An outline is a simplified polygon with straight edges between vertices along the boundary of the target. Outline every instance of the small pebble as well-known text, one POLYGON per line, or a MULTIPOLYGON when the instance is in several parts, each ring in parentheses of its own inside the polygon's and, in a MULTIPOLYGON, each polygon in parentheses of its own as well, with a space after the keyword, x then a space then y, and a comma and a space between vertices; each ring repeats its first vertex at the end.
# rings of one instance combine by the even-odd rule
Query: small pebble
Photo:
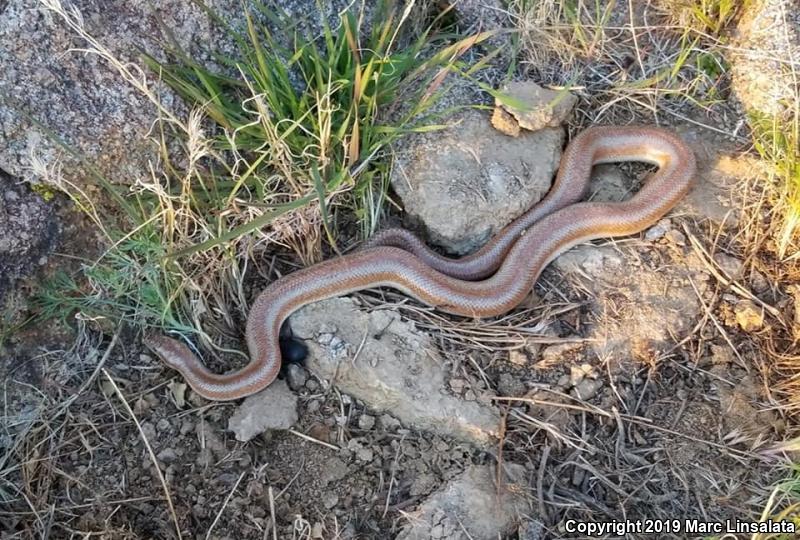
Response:
POLYGON ((338 495, 334 493, 327 493, 322 496, 322 502, 324 507, 329 510, 333 509, 338 503, 338 495))
POLYGON ((578 398, 584 400, 588 400, 594 397, 603 385, 601 380, 583 379, 572 391, 573 395, 578 398))
POLYGON ((396 419, 390 415, 386 414, 382 414, 380 418, 380 422, 383 428, 388 431, 396 429, 401 427, 401 423, 396 419))
POLYGON ((175 462, 177 460, 178 456, 175 450, 171 448, 166 448, 157 454, 157 459, 167 464, 175 462))
POLYGON ((314 413, 320 409, 321 404, 319 400, 312 400, 307 403, 306 407, 306 411, 310 413, 314 413))
POLYGON ((375 417, 367 414, 362 414, 358 420, 358 425, 360 429, 365 430, 370 430, 374 427, 375 423, 375 417))
POLYGON ((192 432, 195 427, 193 422, 189 419, 185 419, 181 422, 180 429, 180 435, 186 435, 192 432))
POLYGON ((746 332, 753 332, 761 329, 764 325, 764 315, 762 309, 749 300, 741 300, 733 307, 737 322, 742 330, 746 332))
POLYGON ((516 349, 509 352, 509 362, 514 365, 519 366, 524 366, 528 363, 528 358, 524 352, 516 349))
POLYGON ((671 221, 668 219, 662 219, 655 225, 651 227, 646 231, 645 235, 645 239, 649 241, 653 241, 662 238, 672 227, 671 221))
POLYGON ((371 448, 361 448, 356 451, 356 458, 360 461, 366 462, 370 462, 373 460, 374 456, 373 452, 371 448))
POLYGON ((723 253, 716 253, 713 258, 716 263, 723 271, 727 275, 734 280, 740 280, 743 274, 743 264, 741 260, 723 253))
POLYGON ((754 271, 750 280, 750 284, 756 294, 761 294, 770 289, 770 284, 763 274, 757 271, 754 271))
POLYGON ((579 367, 572 366, 570 368, 569 383, 572 387, 577 386, 581 382, 582 382, 585 376, 585 373, 583 369, 579 367))
POLYGON ((463 379, 458 378, 454 378, 449 381, 450 387, 453 392, 459 395, 463 390, 467 382, 463 379))
POLYGON ((149 440, 153 440, 156 436, 156 432, 155 428, 151 423, 147 422, 141 422, 141 429, 143 433, 145 438, 149 440))
POLYGON ((301 366, 297 364, 292 363, 286 366, 286 372, 287 382, 289 386, 293 391, 297 391, 306 384, 308 377, 307 371, 301 366))
POLYGON ((677 230, 673 229, 664 234, 665 239, 674 245, 682 247, 686 245, 686 236, 681 232, 677 230))

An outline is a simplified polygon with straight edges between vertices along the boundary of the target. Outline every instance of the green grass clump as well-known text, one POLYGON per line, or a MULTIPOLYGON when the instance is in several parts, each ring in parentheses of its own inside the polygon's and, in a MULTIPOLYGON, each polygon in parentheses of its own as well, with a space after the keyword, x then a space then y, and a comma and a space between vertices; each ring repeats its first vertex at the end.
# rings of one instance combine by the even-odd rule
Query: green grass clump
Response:
POLYGON ((245 171, 218 200, 229 206, 236 199, 248 202, 286 201, 313 194, 318 201, 327 237, 332 244, 335 226, 330 223, 326 205, 331 194, 347 191, 348 197, 339 197, 335 203, 354 212, 366 236, 374 230, 384 193, 379 180, 385 177, 388 161, 378 159, 380 152, 402 135, 411 131, 436 128, 421 119, 439 97, 437 90, 458 57, 486 35, 457 41, 448 35, 432 35, 432 26, 412 40, 403 35, 409 11, 398 13, 382 2, 375 9, 371 30, 364 31, 363 15, 345 12, 336 31, 323 22, 321 37, 317 38, 301 31, 288 17, 275 15, 277 7, 255 4, 263 24, 257 23, 254 15, 246 13, 247 29, 243 34, 227 27, 239 50, 235 57, 216 55, 222 70, 212 72, 173 48, 173 63, 160 63, 148 57, 149 66, 161 73, 164 81, 189 102, 199 106, 222 130, 213 142, 215 150, 235 153, 245 171), (268 23, 282 30, 277 36, 268 28, 268 23))
MULTIPOLYGON (((776 521, 790 521, 795 524, 796 530, 800 530, 800 464, 789 465, 786 478, 774 486, 761 515, 761 522, 770 519, 776 521)), ((794 534, 770 534, 765 533, 752 535, 753 540, 788 540, 798 537, 794 534)))
POLYGON ((159 113, 155 138, 160 146, 160 165, 122 190, 62 141, 61 146, 81 160, 96 185, 89 191, 54 175, 50 183, 58 186, 93 220, 107 247, 99 259, 84 263, 80 275, 61 275, 37 298, 41 317, 67 317, 78 311, 85 318, 198 334, 206 346, 213 344, 201 327, 235 328, 248 309, 243 278, 249 267, 266 259, 266 252, 280 245, 293 249, 306 264, 319 258, 322 235, 335 247, 339 224, 357 222, 365 235, 374 228, 383 204, 390 162, 386 147, 408 132, 436 129, 430 110, 442 93, 446 75, 463 71, 458 59, 489 33, 463 38, 436 32, 437 24, 416 35, 407 27, 412 3, 400 11, 387 4, 373 7, 371 29, 366 30, 366 13, 346 12, 335 29, 323 24, 321 35, 304 34, 296 23, 277 15, 270 4, 255 3, 255 12, 245 14, 246 28, 235 30, 214 12, 208 11, 236 44, 236 53, 214 56, 219 71, 204 67, 175 46, 167 63, 145 58, 153 74, 174 88, 194 109, 185 119, 163 104, 145 76, 117 58, 85 30, 81 16, 54 3, 52 9, 88 44, 86 51, 100 56, 155 105, 159 113), (282 33, 273 36, 268 24, 282 33))
POLYGON ((778 256, 782 259, 791 251, 791 257, 796 259, 797 253, 793 248, 800 226, 800 99, 795 103, 793 113, 783 117, 751 112, 749 118, 755 148, 769 166, 768 170, 771 177, 771 184, 777 187, 777 195, 773 201, 773 206, 779 225, 776 239, 778 256))
POLYGON ((688 18, 688 24, 698 31, 704 32, 717 36, 745 10, 753 2, 750 0, 668 0, 675 5, 674 9, 679 11, 683 10, 688 18))

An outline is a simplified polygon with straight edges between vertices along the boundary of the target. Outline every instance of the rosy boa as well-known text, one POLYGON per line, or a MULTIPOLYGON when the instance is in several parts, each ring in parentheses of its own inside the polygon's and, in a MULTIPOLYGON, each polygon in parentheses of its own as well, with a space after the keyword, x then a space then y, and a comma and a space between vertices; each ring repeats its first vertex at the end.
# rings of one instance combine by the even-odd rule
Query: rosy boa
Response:
POLYGON ((256 299, 247 319, 246 338, 251 361, 240 370, 224 374, 210 372, 183 342, 161 335, 148 336, 145 342, 167 365, 179 371, 197 393, 210 400, 232 400, 252 394, 268 386, 277 376, 281 364, 279 333, 281 325, 292 312, 310 303, 368 288, 391 287, 444 312, 470 317, 490 317, 502 314, 517 306, 529 293, 545 266, 560 254, 576 245, 596 238, 625 236, 640 232, 664 216, 687 192, 695 175, 696 165, 693 153, 677 135, 665 129, 652 127, 593 127, 582 132, 568 145, 562 157, 555 183, 545 198, 495 236, 487 245, 472 255, 456 261, 434 253, 407 230, 392 229, 379 233, 361 250, 297 271, 273 282, 256 299), (577 202, 585 196, 593 164, 626 161, 646 162, 659 167, 634 196, 623 202, 577 202))

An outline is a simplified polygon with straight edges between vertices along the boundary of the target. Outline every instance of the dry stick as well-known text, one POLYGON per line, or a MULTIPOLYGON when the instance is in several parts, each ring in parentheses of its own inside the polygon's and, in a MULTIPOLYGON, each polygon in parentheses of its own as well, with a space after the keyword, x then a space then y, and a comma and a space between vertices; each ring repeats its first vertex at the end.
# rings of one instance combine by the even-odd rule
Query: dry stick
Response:
POLYGON ((741 367, 749 373, 750 371, 745 361, 742 357, 724 329, 716 318, 711 312, 710 306, 706 304, 701 295, 693 280, 689 276, 688 280, 705 311, 714 325, 733 352, 736 357, 739 361, 741 367))
POLYGON ((277 527, 275 513, 274 499, 272 486, 268 486, 268 493, 271 523, 273 536, 273 540, 277 540, 277 527))
POLYGON ((689 230, 685 223, 683 225, 684 230, 698 256, 712 275, 725 286, 729 287, 735 292, 741 296, 758 304, 778 321, 782 326, 786 326, 782 318, 779 310, 764 302, 752 293, 745 287, 728 276, 724 271, 720 269, 711 256, 698 240, 689 230))
POLYGON ((157 459, 141 426, 133 411, 119 388, 106 369, 102 368, 103 373, 112 386, 137 428, 160 480, 174 524, 178 540, 182 540, 182 535, 175 510, 167 484, 161 471, 158 465, 157 459))
MULTIPOLYGON (((625 414, 620 414, 620 417, 630 422, 672 435, 685 438, 692 441, 707 445, 739 455, 743 457, 755 458, 761 461, 766 461, 764 456, 751 452, 731 448, 725 445, 705 440, 657 425, 651 420, 645 417, 636 416, 625 414)), ((581 410, 609 418, 614 418, 612 414, 597 407, 587 404, 587 407, 579 407, 567 404, 552 402, 548 402, 527 398, 505 397, 494 397, 491 399, 498 400, 515 401, 539 404, 546 404, 557 407, 581 410)), ((555 394, 565 396, 571 399, 575 399, 565 394, 557 393, 555 394)))
POLYGON ((339 451, 340 447, 320 440, 312 437, 308 435, 304 434, 293 429, 289 429, 288 431, 293 434, 299 437, 309 441, 326 447, 334 450, 339 451))
POLYGON ((499 440, 498 445, 497 465, 496 472, 496 493, 499 499, 501 489, 502 481, 503 451, 506 436, 508 413, 511 405, 507 403, 504 408, 498 435, 499 440))
POLYGON ((549 444, 545 444, 540 459, 539 467, 537 473, 536 488, 537 492, 538 506, 539 513, 544 523, 548 523, 549 517, 544 501, 544 492, 543 487, 545 470, 550 452, 550 448, 549 444))
POLYGON ((215 517, 212 523, 207 532, 206 536, 206 540, 209 539, 212 531, 218 522, 224 510, 227 506, 229 502, 247 471, 242 472, 229 493, 226 497, 221 507, 215 517))

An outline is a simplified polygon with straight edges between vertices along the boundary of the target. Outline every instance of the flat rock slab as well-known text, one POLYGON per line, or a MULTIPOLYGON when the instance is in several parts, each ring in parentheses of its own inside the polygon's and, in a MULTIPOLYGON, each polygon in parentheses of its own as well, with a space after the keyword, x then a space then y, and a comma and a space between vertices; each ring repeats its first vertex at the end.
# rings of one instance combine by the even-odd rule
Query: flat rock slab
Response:
POLYGON ((298 420, 297 405, 297 397, 289 388, 284 380, 277 380, 264 390, 246 398, 229 420, 228 429, 234 432, 237 440, 242 441, 248 441, 260 433, 273 429, 287 429, 293 426, 298 420))
POLYGON ((391 180, 393 187, 403 201, 406 212, 412 222, 422 224, 430 240, 457 254, 464 254, 475 250, 498 231, 526 211, 543 197, 549 189, 560 159, 564 135, 562 128, 549 128, 515 137, 504 135, 493 128, 487 115, 477 111, 468 111, 461 116, 458 124, 448 129, 407 139, 406 150, 398 154, 391 180))
POLYGON ((493 540, 511 532, 520 520, 520 516, 529 513, 523 496, 524 486, 514 484, 524 479, 524 467, 516 465, 505 465, 505 471, 515 478, 511 480, 504 479, 503 485, 497 486, 494 466, 472 466, 461 475, 430 496, 416 511, 409 514, 409 522, 395 539, 399 540, 426 540, 430 539, 451 540, 471 539, 476 540, 493 540))
POLYGON ((443 360, 427 335, 415 329, 413 323, 402 321, 398 313, 388 310, 365 312, 351 298, 336 298, 306 306, 293 315, 290 320, 294 336, 305 341, 309 348, 307 367, 319 376, 328 380, 344 392, 364 402, 371 410, 388 412, 406 425, 466 441, 483 447, 493 444, 499 428, 499 412, 490 405, 464 401, 446 393, 445 384, 447 373, 443 360))

